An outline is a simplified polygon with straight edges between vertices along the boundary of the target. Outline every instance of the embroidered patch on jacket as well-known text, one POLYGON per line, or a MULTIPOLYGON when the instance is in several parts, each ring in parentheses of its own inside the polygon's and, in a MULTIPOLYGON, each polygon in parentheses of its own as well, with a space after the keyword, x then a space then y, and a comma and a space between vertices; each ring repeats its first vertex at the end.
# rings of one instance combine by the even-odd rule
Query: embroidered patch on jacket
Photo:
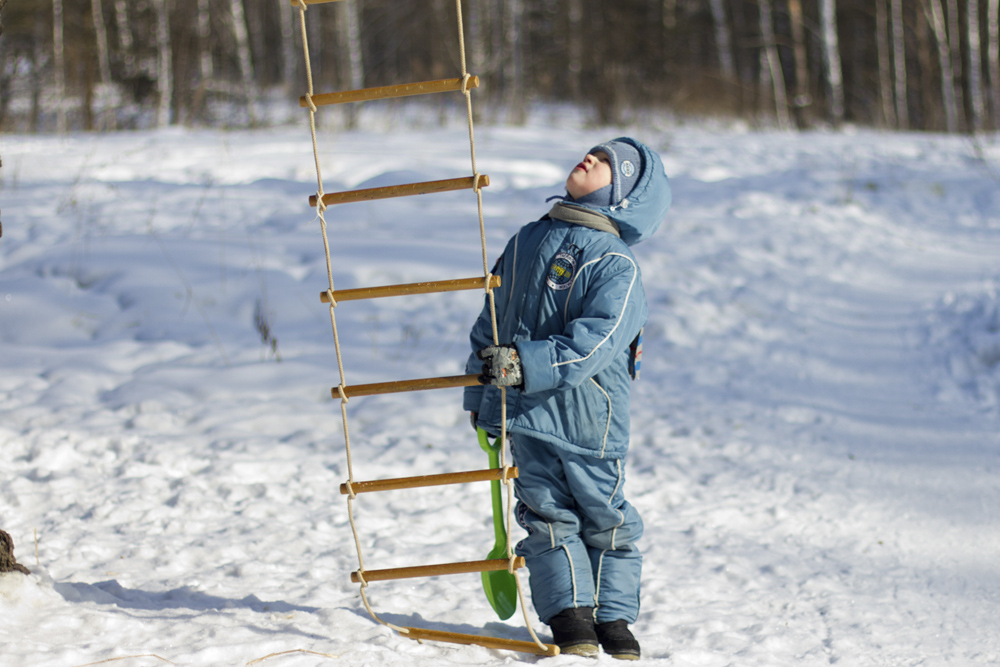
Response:
POLYGON ((547 285, 555 290, 568 290, 576 269, 577 263, 576 258, 568 252, 559 252, 555 257, 550 267, 546 280, 547 285))

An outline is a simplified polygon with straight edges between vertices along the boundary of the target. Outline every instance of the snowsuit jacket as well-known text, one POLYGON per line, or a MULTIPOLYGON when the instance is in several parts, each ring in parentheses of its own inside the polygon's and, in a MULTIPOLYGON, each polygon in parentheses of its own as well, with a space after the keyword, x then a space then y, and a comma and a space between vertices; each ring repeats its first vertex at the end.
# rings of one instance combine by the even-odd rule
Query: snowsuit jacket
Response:
MULTIPOLYGON (((507 432, 539 438, 574 453, 613 459, 625 457, 629 441, 630 346, 645 323, 648 313, 639 267, 629 247, 651 236, 658 229, 671 203, 670 186, 659 157, 639 142, 633 142, 643 155, 642 174, 627 199, 615 207, 591 208, 569 202, 556 205, 548 216, 523 227, 507 244, 493 271, 503 279, 495 293, 499 343, 515 343, 523 365, 524 389, 507 388, 507 432)), ((493 434, 500 433, 501 391, 495 386, 473 386, 465 389, 463 408, 478 413, 478 425, 493 434)), ((493 343, 488 299, 470 335, 472 350, 465 372, 480 373, 482 365, 475 352, 493 343)))

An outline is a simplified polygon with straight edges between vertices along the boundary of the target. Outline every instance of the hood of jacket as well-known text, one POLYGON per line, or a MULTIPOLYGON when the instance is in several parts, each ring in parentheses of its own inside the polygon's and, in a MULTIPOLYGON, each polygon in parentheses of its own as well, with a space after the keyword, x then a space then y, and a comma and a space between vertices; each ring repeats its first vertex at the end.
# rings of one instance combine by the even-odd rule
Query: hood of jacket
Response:
POLYGON ((572 206, 588 208, 614 222, 617 226, 622 240, 630 246, 645 240, 654 234, 665 219, 672 202, 671 188, 662 161, 657 153, 638 141, 625 136, 614 140, 631 144, 641 153, 643 160, 642 173, 629 195, 617 205, 600 207, 577 203, 568 198, 565 203, 572 206))

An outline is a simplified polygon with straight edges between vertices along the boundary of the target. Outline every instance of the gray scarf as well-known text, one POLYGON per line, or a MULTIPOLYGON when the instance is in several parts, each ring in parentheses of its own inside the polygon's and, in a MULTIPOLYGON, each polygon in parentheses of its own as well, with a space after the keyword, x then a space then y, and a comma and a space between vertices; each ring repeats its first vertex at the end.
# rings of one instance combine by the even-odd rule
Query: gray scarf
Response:
POLYGON ((610 233, 621 239, 619 227, 614 221, 602 214, 585 207, 563 202, 557 202, 548 213, 549 217, 566 222, 610 233))

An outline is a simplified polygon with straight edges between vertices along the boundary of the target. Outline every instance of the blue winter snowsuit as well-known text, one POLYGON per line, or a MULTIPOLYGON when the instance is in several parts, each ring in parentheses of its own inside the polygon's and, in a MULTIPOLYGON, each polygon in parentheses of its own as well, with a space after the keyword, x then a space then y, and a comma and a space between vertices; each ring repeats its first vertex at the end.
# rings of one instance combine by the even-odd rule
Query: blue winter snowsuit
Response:
MULTIPOLYGON (((507 430, 511 434, 513 459, 520 472, 515 484, 518 522, 529 532, 515 550, 527 560, 534 605, 543 623, 565 608, 596 607, 597 622, 624 619, 632 624, 638 615, 641 557, 634 543, 642 534, 642 520, 623 495, 623 461, 629 445, 630 346, 646 321, 648 312, 638 265, 629 247, 654 234, 671 203, 670 187, 659 157, 639 142, 630 141, 643 154, 642 174, 626 200, 616 207, 590 208, 569 202, 557 204, 547 216, 522 228, 508 243, 493 272, 503 278, 495 297, 499 343, 515 343, 523 365, 524 389, 507 388, 507 430)), ((493 434, 500 433, 501 391, 492 385, 466 388, 463 408, 479 414, 478 425, 493 434)), ((494 343, 488 302, 470 333, 472 349, 465 372, 479 374, 482 364, 474 352, 494 343)))

